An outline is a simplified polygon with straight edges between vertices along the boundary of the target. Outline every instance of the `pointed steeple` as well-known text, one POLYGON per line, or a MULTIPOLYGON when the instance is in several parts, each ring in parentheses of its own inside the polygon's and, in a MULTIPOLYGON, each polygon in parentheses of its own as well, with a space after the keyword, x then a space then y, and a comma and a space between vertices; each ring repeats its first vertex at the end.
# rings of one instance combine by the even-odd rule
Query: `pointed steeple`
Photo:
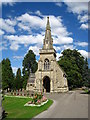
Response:
POLYGON ((51 37, 51 29, 49 21, 49 17, 47 17, 47 23, 46 27, 45 36, 44 40, 43 49, 53 49, 53 39, 51 37))
POLYGON ((47 21, 46 30, 50 30, 51 28, 50 29, 49 17, 47 17, 47 21))

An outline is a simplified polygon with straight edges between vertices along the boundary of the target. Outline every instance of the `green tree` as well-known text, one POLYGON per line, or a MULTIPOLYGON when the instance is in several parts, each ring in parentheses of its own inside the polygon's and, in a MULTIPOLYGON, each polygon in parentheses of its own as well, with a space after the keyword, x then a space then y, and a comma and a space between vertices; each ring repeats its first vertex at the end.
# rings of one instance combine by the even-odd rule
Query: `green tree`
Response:
POLYGON ((2 87, 2 63, 0 63, 0 90, 2 87))
POLYGON ((62 67, 65 72, 66 72, 69 86, 71 88, 81 87, 83 84, 83 76, 84 66, 83 68, 85 61, 84 63, 84 58, 77 50, 73 50, 67 49, 62 52, 62 56, 61 56, 59 61, 58 62, 61 67, 62 67))
POLYGON ((83 71, 83 76, 82 74, 83 78, 83 85, 88 87, 89 83, 89 71, 87 57, 84 62, 83 71))
POLYGON ((21 69, 19 67, 16 74, 16 77, 14 83, 14 88, 17 90, 22 89, 22 80, 21 73, 21 69))
POLYGON ((88 70, 88 86, 90 89, 90 67, 88 70))
POLYGON ((5 90, 9 88, 11 91, 13 89, 14 75, 12 69, 10 60, 7 58, 5 59, 3 59, 1 63, 2 65, 2 86, 3 90, 5 90))
POLYGON ((27 80, 29 76, 30 72, 30 70, 34 73, 35 73, 37 69, 37 64, 35 56, 36 58, 36 56, 32 50, 29 50, 27 54, 25 56, 23 62, 23 71, 22 69, 23 77, 23 86, 25 89, 27 82, 27 80))

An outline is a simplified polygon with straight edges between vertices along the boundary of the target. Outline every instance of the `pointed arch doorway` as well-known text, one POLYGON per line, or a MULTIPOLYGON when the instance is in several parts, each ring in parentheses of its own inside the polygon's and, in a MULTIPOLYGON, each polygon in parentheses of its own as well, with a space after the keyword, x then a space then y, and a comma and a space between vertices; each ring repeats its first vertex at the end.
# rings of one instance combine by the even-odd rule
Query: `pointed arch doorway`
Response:
POLYGON ((43 79, 43 92, 50 92, 50 78, 47 76, 46 75, 43 79))

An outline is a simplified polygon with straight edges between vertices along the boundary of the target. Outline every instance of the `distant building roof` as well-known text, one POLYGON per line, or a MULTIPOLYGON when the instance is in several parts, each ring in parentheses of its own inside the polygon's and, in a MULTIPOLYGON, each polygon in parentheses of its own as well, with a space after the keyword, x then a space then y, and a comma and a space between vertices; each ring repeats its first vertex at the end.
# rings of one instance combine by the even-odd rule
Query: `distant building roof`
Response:
POLYGON ((28 83, 34 83, 35 81, 35 73, 30 73, 28 80, 28 83))

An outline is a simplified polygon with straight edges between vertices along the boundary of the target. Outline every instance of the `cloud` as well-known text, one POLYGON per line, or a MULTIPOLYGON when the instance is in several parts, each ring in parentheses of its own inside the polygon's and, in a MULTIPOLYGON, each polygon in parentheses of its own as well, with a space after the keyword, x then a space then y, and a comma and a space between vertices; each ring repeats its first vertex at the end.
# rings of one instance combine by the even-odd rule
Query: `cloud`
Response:
POLYGON ((71 49, 71 50, 75 49, 75 46, 71 45, 63 45, 59 46, 54 46, 54 49, 57 51, 56 56, 56 60, 59 60, 59 57, 62 56, 62 52, 66 49, 71 49))
POLYGON ((78 15, 78 20, 80 20, 80 23, 87 22, 88 20, 88 15, 86 13, 84 16, 78 15))
POLYGON ((17 22, 15 20, 5 19, 5 21, 8 25, 13 26, 15 26, 17 22))
POLYGON ((24 30, 26 31, 30 31, 30 27, 27 26, 21 23, 18 23, 18 27, 19 27, 24 30))
POLYGON ((7 50, 7 46, 8 46, 6 41, 4 41, 0 40, 0 51, 5 50, 7 50))
MULTIPOLYGON (((56 59, 59 60, 59 57, 63 55, 61 54, 64 49, 74 49, 74 46, 72 45, 65 45, 63 46, 54 46, 54 48, 57 52, 56 55, 57 55, 56 59)), ((41 47, 37 46, 30 46, 28 50, 33 50, 36 55, 38 56, 39 54, 39 49, 41 49, 41 47)))
POLYGON ((37 29, 37 27, 42 28, 43 28, 44 25, 43 24, 44 20, 43 22, 43 19, 39 18, 41 17, 30 15, 27 13, 24 14, 20 16, 16 18, 18 19, 16 20, 20 21, 25 24, 26 23, 30 26, 35 28, 33 29, 37 29))
POLYGON ((15 42, 11 42, 11 44, 10 49, 14 51, 17 51, 19 49, 20 45, 19 45, 15 42))
POLYGON ((78 16, 77 17, 77 18, 81 24, 80 28, 84 30, 88 29, 88 27, 86 23, 88 23, 88 4, 89 0, 84 1, 86 0, 84 0, 81 2, 77 0, 72 1, 74 2, 71 1, 70 3, 70 0, 64 0, 63 2, 67 5, 67 9, 69 13, 70 12, 78 16), (83 24, 84 24, 84 25, 83 26, 83 24))
POLYGON ((13 6, 15 3, 16 2, 19 0, 0 0, 0 7, 2 4, 7 5, 13 6))
POLYGON ((0 51, 4 50, 8 50, 7 49, 5 46, 1 46, 0 44, 0 51))
POLYGON ((43 39, 45 37, 40 34, 35 35, 37 36, 31 35, 19 35, 21 36, 13 35, 7 35, 3 37, 8 40, 9 40, 10 44, 11 44, 10 49, 15 50, 19 50, 17 49, 21 46, 19 45, 26 45, 26 46, 31 44, 35 44, 42 45, 43 39))
POLYGON ((63 51, 65 49, 71 49, 71 50, 75 49, 75 46, 71 45, 66 45, 62 46, 63 51))
POLYGON ((38 56, 39 55, 39 51, 40 47, 35 46, 31 46, 30 45, 29 50, 33 50, 34 53, 38 56))
POLYGON ((83 16, 79 15, 78 14, 78 19, 80 22, 81 23, 82 23, 80 27, 80 29, 81 29, 85 30, 89 28, 88 25, 88 14, 84 14, 83 16))
MULTIPOLYGON (((78 52, 80 52, 83 57, 86 58, 90 58, 90 52, 88 52, 84 50, 78 50, 78 52)), ((56 59, 59 60, 59 57, 62 56, 62 52, 64 49, 62 49, 61 52, 57 52, 57 54, 55 55, 57 55, 56 59)), ((72 49, 72 48, 68 47, 66 48, 65 49, 69 49, 67 48, 72 49)), ((75 48, 73 48, 73 49, 74 49, 75 48)))
MULTIPOLYGON (((61 44, 64 43, 69 43, 73 42, 73 40, 70 36, 69 38, 70 33, 68 32, 66 27, 63 25, 62 21, 63 21, 61 17, 61 16, 56 17, 52 15, 49 15, 50 19, 51 28, 52 32, 52 35, 55 36, 59 37, 60 40, 60 41, 58 41, 59 45, 60 43, 61 40, 61 43, 61 44), (61 39, 60 38, 62 37, 63 38, 62 42, 61 39)), ((26 13, 22 15, 18 17, 17 16, 17 20, 21 22, 23 24, 28 24, 28 27, 29 25, 32 30, 32 28, 37 30, 37 29, 41 30, 40 29, 42 30, 42 34, 45 30, 46 22, 47 21, 46 16, 44 16, 41 18, 38 16, 28 15, 30 14, 26 13)))
POLYGON ((63 51, 65 49, 73 49, 71 50, 75 49, 75 45, 74 47, 71 43, 71 45, 66 45, 54 46, 54 49, 57 51, 63 51))
MULTIPOLYGON (((39 27, 40 28, 44 30, 45 30, 46 23, 45 25, 46 21, 46 17, 48 16, 41 15, 44 17, 40 18, 39 16, 32 15, 28 15, 30 14, 26 13, 22 15, 18 17, 17 16, 17 21, 22 22, 22 24, 26 25, 24 24, 26 24, 31 27, 34 27, 36 30, 38 25, 39 27), (34 21, 34 22, 33 23, 33 21, 34 21)), ((50 22, 54 28, 55 26, 58 27, 58 22, 59 24, 59 26, 64 27, 66 26, 63 26, 61 16, 56 17, 52 15, 50 17, 50 22), (55 24, 54 22, 55 20, 55 24), (53 20, 54 20, 54 21, 53 22, 53 20), (57 22, 57 23, 56 24, 56 22, 57 22)), ((41 14, 43 13, 39 13, 41 12, 39 11, 34 12, 37 13, 41 14)), ((65 27, 65 29, 66 29, 66 28, 65 27)))
POLYGON ((84 50, 78 50, 78 52, 80 52, 83 57, 86 58, 90 58, 90 52, 88 52, 84 50))
POLYGON ((59 56, 60 58, 62 56, 62 52, 58 53, 56 53, 56 60, 59 60, 59 56))
POLYGON ((70 37, 58 36, 58 38, 54 38, 53 36, 54 40, 53 43, 58 45, 63 44, 68 44, 73 43, 73 38, 70 37))
POLYGON ((62 5, 62 3, 60 2, 56 2, 58 3, 54 3, 58 6, 61 7, 62 5))
POLYGON ((88 10, 88 2, 87 1, 85 2, 81 1, 83 2, 76 1, 76 0, 73 2, 68 2, 68 0, 64 0, 65 3, 68 7, 68 11, 73 13, 76 14, 82 14, 84 11, 86 13, 88 10))
MULTIPOLYGON (((5 35, 4 38, 8 40, 9 40, 9 41, 11 45, 10 44, 10 49, 14 50, 18 50, 21 44, 22 45, 26 46, 30 45, 32 46, 34 44, 38 46, 39 47, 41 47, 42 46, 45 33, 45 29, 47 21, 47 16, 41 15, 43 16, 42 18, 39 16, 34 15, 30 15, 27 13, 25 13, 20 16, 15 18, 16 21, 17 19, 18 27, 21 29, 25 31, 29 31, 31 33, 28 35, 5 35), (34 33, 33 31, 35 30, 36 32, 34 33), (39 29, 39 33, 38 31, 39 29)), ((63 25, 62 21, 63 21, 61 16, 56 17, 52 15, 48 16, 50 17, 50 22, 53 40, 53 42, 56 46, 57 43, 59 45, 64 44, 68 44, 73 43, 73 38, 71 37, 70 36, 71 33, 68 32, 66 26, 63 25)))
POLYGON ((0 30, 0 35, 3 35, 4 33, 4 31, 0 30))
POLYGON ((18 68, 16 67, 12 67, 13 72, 16 76, 16 74, 18 68))
POLYGON ((39 16, 43 16, 41 12, 38 10, 34 13, 39 16))
POLYGON ((78 46, 84 47, 88 46, 88 43, 86 42, 75 42, 74 44, 78 46))
POLYGON ((6 22, 7 21, 1 18, 0 19, 0 29, 4 30, 5 31, 8 33, 15 33, 15 31, 14 27, 13 27, 9 24, 6 22))
POLYGON ((18 60, 23 58, 23 56, 13 56, 13 58, 18 60))
POLYGON ((53 46, 56 51, 61 51, 61 47, 59 46, 53 46))
POLYGON ((79 27, 84 30, 88 29, 88 23, 87 24, 83 24, 79 27))

